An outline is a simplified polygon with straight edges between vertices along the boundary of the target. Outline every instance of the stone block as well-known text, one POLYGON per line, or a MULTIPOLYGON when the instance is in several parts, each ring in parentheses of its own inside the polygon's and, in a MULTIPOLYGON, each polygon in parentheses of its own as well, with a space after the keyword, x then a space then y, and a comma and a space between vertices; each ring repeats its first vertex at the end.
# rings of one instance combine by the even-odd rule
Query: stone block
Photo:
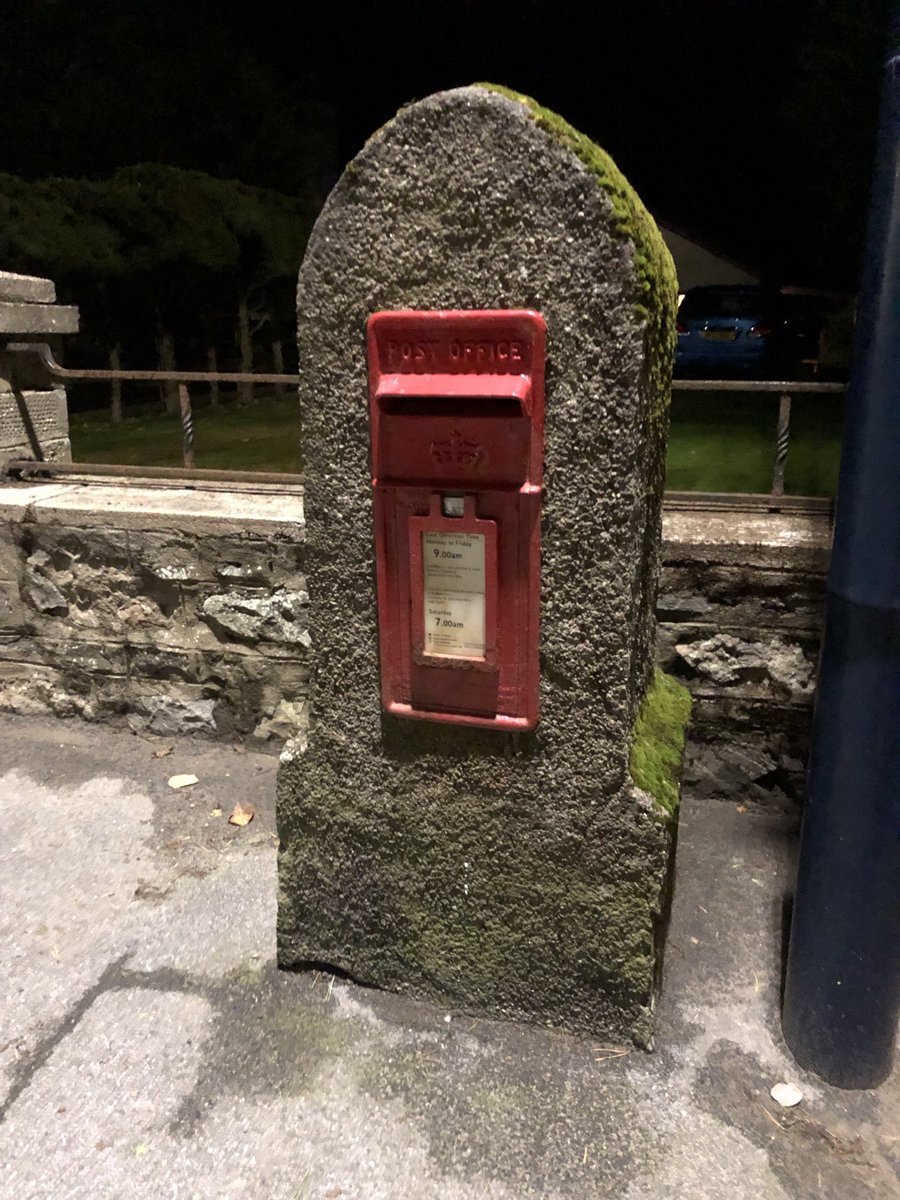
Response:
POLYGON ((70 676, 77 690, 83 690, 84 679, 107 675, 124 676, 127 670, 124 645, 114 641, 67 638, 59 640, 41 633, 24 633, 0 635, 0 660, 8 662, 30 662, 57 670, 62 677, 70 676))
POLYGON ((725 698, 719 695, 696 696, 691 736, 686 751, 684 774, 685 785, 695 795, 772 808, 791 809, 795 817, 805 789, 805 772, 811 737, 812 706, 784 703, 771 699, 725 698))
POLYGON ((665 565, 670 566, 689 564, 725 565, 741 567, 748 565, 748 553, 755 570, 804 570, 819 574, 827 569, 831 540, 831 518, 830 513, 708 512, 670 507, 664 511, 662 528, 665 565))
POLYGON ((91 676, 102 675, 115 675, 124 676, 128 670, 125 648, 121 642, 110 640, 93 640, 67 639, 67 640, 47 646, 48 660, 61 665, 64 672, 75 673, 86 673, 91 676))
POLYGON ((135 703, 136 711, 144 715, 147 732, 170 737, 201 733, 211 734, 217 731, 214 717, 215 699, 208 697, 162 693, 161 694, 140 696, 135 703))
POLYGON ((222 584, 244 587, 272 588, 276 586, 303 587, 303 580, 299 565, 301 546, 296 540, 242 538, 224 530, 218 534, 211 532, 200 538, 190 534, 162 533, 144 530, 132 530, 128 535, 133 564, 160 579, 191 583, 209 583, 220 588, 222 584))
POLYGON ((73 334, 79 331, 79 313, 77 307, 48 304, 26 303, 0 300, 0 334, 45 335, 73 334))
POLYGON ((3 271, 0 271, 0 301, 14 301, 38 304, 54 304, 56 300, 56 291, 54 283, 47 279, 3 271))
POLYGON ((135 569, 162 581, 181 582, 211 581, 215 578, 204 558, 201 541, 187 534, 159 533, 143 530, 129 531, 129 547, 135 569))
POLYGON ((42 448, 42 461, 53 462, 72 462, 72 452, 71 443, 68 438, 63 438, 47 441, 42 448))
POLYGON ((22 601, 18 582, 13 580, 0 580, 0 629, 18 628, 22 626, 26 619, 26 613, 22 601))
POLYGON ((90 686, 82 691, 73 691, 70 682, 63 672, 31 662, 14 662, 0 661, 0 709, 28 715, 63 717, 79 717, 89 720, 96 719, 100 709, 95 692, 90 686))
POLYGON ((66 395, 62 387, 53 390, 0 394, 0 450, 28 446, 31 457, 40 457, 40 451, 46 443, 66 439, 68 435, 68 416, 66 395))
POLYGON ((200 488, 154 487, 100 480, 78 485, 46 488, 43 497, 35 493, 31 515, 34 522, 82 528, 110 528, 131 533, 147 530, 199 540, 224 534, 234 536, 237 529, 255 540, 300 541, 304 530, 303 496, 296 488, 246 491, 213 486, 200 488))
POLYGON ((271 716, 261 721, 253 731, 253 737, 262 740, 274 739, 284 741, 295 738, 307 730, 309 710, 307 700, 291 701, 281 699, 271 716))
POLYGON ((823 620, 825 585, 824 575, 803 570, 772 571, 756 564, 753 546, 745 547, 745 562, 741 565, 723 565, 698 562, 663 566, 656 614, 661 621, 705 622, 720 628, 728 626, 734 629, 820 629, 823 620))
POLYGON ((105 565, 101 558, 73 557, 52 542, 49 549, 37 548, 26 563, 26 592, 35 610, 42 615, 48 635, 61 638, 75 629, 83 632, 87 630, 124 640, 136 631, 146 633, 148 640, 178 629, 182 613, 179 585, 151 578, 143 579, 126 569, 105 565), (66 624, 57 625, 63 616, 66 624))
POLYGON ((32 461, 55 462, 70 462, 72 456, 70 443, 68 438, 45 442, 42 447, 39 458, 35 456, 30 445, 23 445, 16 447, 0 448, 0 471, 4 470, 8 461, 21 459, 32 461))
POLYGON ((11 523, 0 522, 0 580, 18 580, 22 563, 24 559, 15 540, 14 527, 11 523))
POLYGON ((130 572, 129 534, 112 526, 108 528, 87 527, 83 528, 62 525, 44 524, 28 521, 22 526, 27 532, 28 540, 33 549, 45 552, 56 571, 70 571, 76 564, 83 563, 91 569, 113 568, 121 572, 130 572))
POLYGON ((296 590, 305 590, 305 581, 302 571, 303 544, 301 530, 297 530, 292 538, 270 539, 266 541, 224 536, 202 546, 203 557, 210 563, 215 577, 223 583, 240 587, 245 585, 279 587, 296 590))
POLYGON ((61 616, 67 615, 69 610, 68 600, 58 585, 57 580, 63 584, 71 583, 71 574, 67 572, 54 572, 51 567, 49 558, 45 552, 38 550, 26 560, 23 576, 23 590, 31 605, 40 613, 61 616))
POLYGON ((295 646, 310 646, 307 619, 308 593, 280 589, 273 593, 256 594, 231 592, 209 596, 202 604, 202 617, 219 637, 251 643, 266 641, 295 646))
POLYGON ((698 631, 684 630, 673 651, 684 667, 688 668, 692 688, 698 691, 721 690, 736 694, 745 693, 759 698, 767 696, 807 704, 811 703, 814 692, 816 665, 815 653, 810 653, 809 641, 762 634, 759 640, 751 640, 720 631, 709 636, 709 630, 702 628, 698 631), (693 631, 694 640, 687 640, 693 631))
POLYGON ((10 662, 44 662, 41 644, 20 628, 0 628, 0 660, 10 662))
POLYGON ((148 644, 137 644, 131 639, 124 645, 129 674, 135 679, 170 681, 179 681, 189 683, 206 682, 203 673, 204 656, 201 652, 160 645, 154 640, 148 644))
MULTIPOLYGON (((666 413, 676 305, 674 272, 658 231, 605 154, 559 120, 518 98, 474 86, 432 96, 404 109, 369 140, 330 194, 309 241, 298 288, 301 396, 312 672, 308 742, 293 740, 279 770, 279 961, 284 965, 329 964, 364 982, 437 999, 467 1011, 532 1019, 646 1044, 651 1035, 654 983, 670 865, 672 816, 648 792, 663 782, 638 771, 645 745, 640 730, 660 695, 650 684, 666 413), (366 320, 373 311, 399 309, 537 309, 546 320, 550 351, 546 404, 545 491, 542 516, 541 723, 528 735, 401 719, 381 710, 367 416, 366 320)), ((678 697, 671 723, 674 745, 686 707, 682 688, 662 681, 678 697)), ((677 785, 670 779, 670 810, 677 806, 677 785)))

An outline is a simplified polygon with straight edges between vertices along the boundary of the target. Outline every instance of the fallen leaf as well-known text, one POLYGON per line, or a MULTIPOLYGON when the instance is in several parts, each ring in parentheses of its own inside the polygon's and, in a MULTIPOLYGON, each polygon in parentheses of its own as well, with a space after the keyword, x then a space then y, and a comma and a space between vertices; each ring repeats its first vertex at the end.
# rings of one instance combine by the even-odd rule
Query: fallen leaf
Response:
POLYGON ((237 743, 232 746, 233 752, 240 754, 246 754, 246 747, 237 743))
POLYGON ((803 1093, 795 1084, 783 1082, 773 1086, 770 1092, 771 1097, 781 1106, 787 1108, 796 1106, 803 1100, 803 1093))
POLYGON ((737 806, 737 812, 742 814, 747 811, 747 807, 742 804, 737 806))
POLYGON ((109 1148, 113 1144, 101 1139, 95 1145, 95 1150, 101 1151, 109 1148))
POLYGON ((135 1146, 134 1151, 135 1156, 141 1156, 147 1153, 149 1147, 145 1144, 139 1144, 135 1146))
POLYGON ((228 819, 228 823, 241 827, 248 825, 253 820, 255 813, 252 807, 244 807, 237 803, 228 819))
POLYGON ((198 776, 191 774, 182 774, 178 775, 174 775, 168 779, 168 786, 173 789, 176 790, 195 785, 199 782, 198 776))
POLYGON ((166 757, 171 754, 173 750, 173 746, 166 746, 158 749, 153 753, 153 757, 157 759, 166 757))
POLYGON ((343 1194, 343 1190, 339 1187, 333 1187, 324 1193, 324 1200, 335 1200, 343 1194))
POLYGON ((699 939, 691 935, 690 940, 691 944, 695 945, 699 945, 699 939))
POLYGON ((213 817, 219 817, 223 815, 223 811, 220 807, 216 807, 211 810, 209 815, 213 817))

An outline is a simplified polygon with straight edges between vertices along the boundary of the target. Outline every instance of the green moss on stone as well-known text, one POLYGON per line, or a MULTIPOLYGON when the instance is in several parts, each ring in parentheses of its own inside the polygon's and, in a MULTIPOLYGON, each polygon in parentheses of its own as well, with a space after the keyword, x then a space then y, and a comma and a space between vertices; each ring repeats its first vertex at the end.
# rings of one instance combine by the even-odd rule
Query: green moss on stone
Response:
POLYGON ((636 193, 610 156, 598 145, 551 110, 540 105, 532 98, 500 85, 480 81, 475 87, 494 92, 524 105, 540 127, 571 150, 594 176, 598 184, 610 199, 616 219, 616 231, 634 247, 634 266, 638 284, 635 309, 639 319, 646 323, 646 341, 651 374, 656 375, 656 363, 664 366, 657 377, 650 380, 660 409, 664 411, 668 408, 670 371, 674 355, 675 335, 675 318, 678 290, 674 263, 656 224, 636 193))
POLYGON ((635 785, 651 795, 662 810, 673 817, 679 804, 681 770, 686 731, 690 715, 692 700, 688 690, 661 670, 656 669, 635 723, 630 758, 630 774, 635 785))

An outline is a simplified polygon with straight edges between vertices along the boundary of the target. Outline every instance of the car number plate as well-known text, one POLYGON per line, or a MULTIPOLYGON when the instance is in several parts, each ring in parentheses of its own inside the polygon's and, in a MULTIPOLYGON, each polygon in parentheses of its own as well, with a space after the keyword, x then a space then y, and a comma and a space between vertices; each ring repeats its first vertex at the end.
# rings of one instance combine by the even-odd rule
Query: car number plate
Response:
POLYGON ((705 340, 716 341, 732 341, 736 339, 736 331, 703 331, 702 336, 705 340))

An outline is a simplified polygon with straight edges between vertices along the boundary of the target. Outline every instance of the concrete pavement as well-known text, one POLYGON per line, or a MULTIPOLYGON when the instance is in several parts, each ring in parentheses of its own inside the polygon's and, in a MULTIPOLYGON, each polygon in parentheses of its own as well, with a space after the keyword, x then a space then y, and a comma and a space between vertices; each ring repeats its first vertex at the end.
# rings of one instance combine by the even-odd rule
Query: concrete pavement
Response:
POLYGON ((875 1092, 835 1090, 795 1069, 781 1039, 778 1020, 783 902, 791 886, 796 816, 686 799, 678 848, 676 893, 655 1052, 647 1054, 549 1030, 480 1020, 365 989, 329 976, 280 974, 274 966, 274 758, 201 742, 148 739, 81 724, 2 716, 0 720, 0 1200, 397 1200, 528 1200, 539 1197, 615 1197, 624 1200, 847 1200, 900 1196, 900 1073, 875 1092), (783 1079, 799 1083, 805 1100, 793 1110, 779 1109, 768 1089, 783 1079), (257 817, 242 830, 225 822, 235 802, 254 804, 257 817), (176 793, 165 781, 176 772, 195 772, 201 783, 176 793))

